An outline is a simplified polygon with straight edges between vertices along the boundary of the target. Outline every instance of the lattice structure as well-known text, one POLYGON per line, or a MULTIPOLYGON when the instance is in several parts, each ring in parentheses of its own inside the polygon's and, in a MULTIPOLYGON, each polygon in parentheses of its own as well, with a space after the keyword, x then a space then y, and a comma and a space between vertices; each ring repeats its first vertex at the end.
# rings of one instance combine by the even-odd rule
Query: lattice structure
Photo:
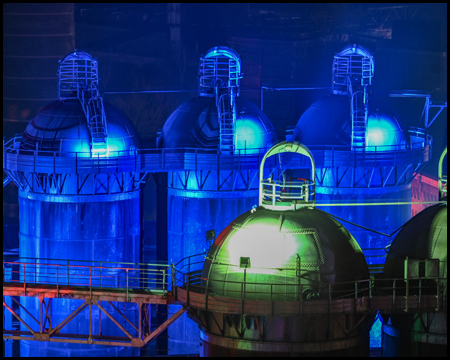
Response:
MULTIPOLYGON (((405 277, 394 279, 360 279, 348 290, 339 290, 330 284, 324 290, 327 296, 323 299, 304 301, 301 296, 296 300, 283 301, 275 298, 274 290, 277 284, 267 284, 266 300, 251 300, 253 283, 244 281, 239 288, 240 295, 234 299, 224 295, 213 295, 208 289, 216 279, 209 279, 206 288, 202 283, 204 279, 199 271, 192 271, 196 264, 203 264, 205 254, 197 254, 184 259, 175 265, 140 264, 103 262, 95 264, 73 260, 31 259, 27 258, 3 259, 3 311, 9 318, 4 323, 3 340, 21 340, 136 347, 142 347, 154 339, 187 311, 204 325, 202 311, 214 311, 241 316, 242 321, 244 316, 299 316, 345 314, 355 313, 376 314, 414 313, 420 310, 434 313, 447 312, 447 278, 438 271, 445 268, 438 259, 417 260, 405 259, 405 277), (152 332, 150 328, 148 309, 150 304, 183 304, 182 308, 152 332), (83 300, 83 303, 58 324, 52 322, 52 299, 83 300), (98 316, 99 326, 98 334, 92 331, 95 318, 91 315, 94 307, 106 315, 125 335, 120 337, 102 334, 101 326, 102 316, 98 316), (62 329, 86 308, 90 312, 85 320, 90 324, 88 333, 68 334, 62 329), (39 299, 40 307, 39 318, 30 317, 28 322, 24 320, 25 314, 31 315, 14 297, 34 297, 39 299), (132 323, 112 302, 134 302, 139 311, 139 323, 132 323), (420 276, 409 269, 419 269, 418 262, 430 264, 423 268, 438 269, 420 276), (29 330, 16 330, 11 327, 11 315, 29 330), (132 331, 125 330, 124 320, 132 327, 132 331), (81 278, 89 279, 88 285, 79 283, 81 278), (406 266, 409 261, 417 266, 406 266), (19 307, 14 311, 13 302, 19 307), (107 303, 113 311, 106 309, 107 303)), ((304 285, 293 284, 284 291, 301 293, 294 289, 304 285)))
POLYGON ((98 63, 88 53, 75 51, 59 61, 58 74, 58 98, 62 100, 67 99, 79 99, 87 120, 89 130, 92 138, 91 151, 93 156, 105 156, 107 153, 107 127, 105 114, 103 105, 103 101, 98 90, 98 63))
POLYGON ((226 47, 214 47, 208 51, 206 55, 201 58, 199 69, 199 96, 215 97, 218 111, 220 138, 220 148, 221 152, 230 154, 234 153, 236 141, 236 131, 235 127, 236 119, 236 109, 235 98, 239 96, 240 82, 242 75, 240 71, 240 56, 234 51, 226 47))
POLYGON ((334 94, 348 94, 351 101, 351 111, 352 129, 351 140, 352 149, 357 150, 364 150, 366 145, 368 109, 368 99, 367 86, 371 85, 374 72, 374 60, 369 51, 362 47, 357 45, 351 45, 346 47, 338 54, 334 58, 332 70, 332 89, 334 94))

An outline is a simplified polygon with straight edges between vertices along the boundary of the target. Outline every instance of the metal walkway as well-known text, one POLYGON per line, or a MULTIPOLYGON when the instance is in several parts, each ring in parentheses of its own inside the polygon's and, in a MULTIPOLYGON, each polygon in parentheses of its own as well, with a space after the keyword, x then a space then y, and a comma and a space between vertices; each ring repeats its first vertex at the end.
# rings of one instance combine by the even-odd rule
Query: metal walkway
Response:
POLYGON ((170 283, 169 266, 160 264, 140 264, 39 259, 3 258, 3 303, 4 317, 8 313, 16 318, 27 330, 19 330, 5 327, 4 320, 3 339, 44 341, 102 345, 142 347, 154 339, 185 312, 186 308, 182 308, 170 317, 154 331, 150 331, 149 304, 165 305, 178 303, 173 297, 169 287, 170 283), (58 324, 52 323, 52 299, 65 299, 84 300, 81 305, 58 324), (71 334, 62 332, 64 327, 86 308, 89 308, 89 334, 71 334), (102 316, 98 316, 98 320, 93 318, 92 306, 96 307, 124 333, 124 337, 108 336, 101 333, 102 323, 102 316), (121 303, 135 303, 139 310, 139 319, 135 324, 121 312, 112 302, 121 303), (34 297, 39 299, 40 305, 38 319, 13 297, 34 297), (98 321, 99 334, 92 334, 93 320, 98 321), (135 330, 131 334, 121 324, 124 320, 135 330), (113 314, 104 308, 102 302, 110 305, 114 310, 113 314), (20 314, 23 310, 30 318, 27 323, 20 314), (12 309, 13 302, 15 307, 20 309, 19 314, 12 309), (4 297, 11 297, 9 303, 4 297))
MULTIPOLYGON (((165 149, 154 148, 131 151, 110 152, 108 157, 95 156, 91 157, 90 153, 45 151, 40 149, 32 150, 20 149, 21 136, 17 136, 3 143, 3 169, 7 172, 26 172, 60 174, 80 174, 134 172, 149 173, 175 171, 188 171, 209 170, 213 171, 232 170, 258 170, 262 159, 268 149, 252 149, 250 154, 243 150, 238 150, 233 154, 225 154, 216 149, 183 148, 165 149)), ((366 165, 373 167, 380 166, 394 166, 403 163, 407 160, 411 162, 421 162, 431 155, 431 148, 432 138, 418 129, 409 131, 407 135, 410 140, 409 144, 394 146, 380 146, 365 152, 348 151, 352 148, 345 146, 308 146, 314 156, 316 167, 335 166, 360 167, 366 165)))
MULTIPOLYGON (((373 278, 347 283, 346 290, 334 290, 336 284, 323 284, 320 299, 308 300, 299 297, 294 301, 283 301, 286 294, 302 294, 301 284, 290 284, 282 295, 272 290, 278 284, 269 284, 270 291, 256 294, 260 300, 254 300, 254 292, 246 290, 254 285, 245 281, 233 295, 228 292, 225 297, 210 286, 215 280, 209 279, 207 288, 201 284, 208 281, 200 276, 204 253, 186 258, 176 265, 96 262, 65 260, 3 258, 3 312, 15 317, 28 331, 6 328, 4 320, 3 339, 41 341, 142 347, 155 338, 187 311, 195 317, 198 310, 219 312, 249 316, 269 315, 276 316, 296 316, 344 314, 357 312, 366 314, 387 313, 447 312, 447 279, 438 277, 419 277, 413 274, 398 279, 385 279, 373 278), (176 304, 184 306, 151 333, 147 310, 150 304, 176 304), (98 307, 126 336, 120 337, 92 333, 92 306, 98 307), (58 324, 52 323, 52 300, 57 298, 84 300, 81 305, 58 324), (61 329, 88 307, 89 309, 89 334, 64 334, 61 329), (135 303, 139 309, 139 320, 135 324, 129 319, 111 302, 122 302, 135 303), (13 297, 34 297, 39 299, 40 304, 38 320, 13 297), (119 323, 124 320, 135 330, 131 334, 119 323), (103 307, 102 302, 108 303, 114 310, 114 316, 103 307), (9 297, 16 305, 16 312, 4 299, 9 297), (32 323, 24 321, 21 311, 30 316, 32 323)), ((439 260, 430 260, 436 264, 439 269, 439 260)), ((102 316, 99 316, 99 330, 102 316)))

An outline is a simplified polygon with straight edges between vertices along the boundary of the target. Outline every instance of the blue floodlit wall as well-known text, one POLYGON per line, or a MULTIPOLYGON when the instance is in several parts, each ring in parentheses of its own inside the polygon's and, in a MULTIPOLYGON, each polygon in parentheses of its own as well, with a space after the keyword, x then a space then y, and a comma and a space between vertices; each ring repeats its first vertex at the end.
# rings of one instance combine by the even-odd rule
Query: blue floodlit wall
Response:
MULTIPOLYGON (((259 179, 256 170, 247 173, 235 171, 235 175, 230 171, 191 171, 173 172, 168 174, 168 260, 175 263, 185 257, 203 252, 208 249, 205 232, 214 229, 216 236, 235 218, 258 204, 259 189, 259 179), (224 184, 219 190, 218 183, 224 184)), ((214 98, 198 97, 184 103, 170 116, 162 130, 159 146, 166 148, 178 148, 187 147, 217 150, 219 143, 219 131, 217 110, 214 98)), ((246 154, 252 154, 259 151, 263 152, 277 142, 275 131, 268 118, 254 104, 237 97, 236 141, 237 145, 236 151, 244 158, 246 154)), ((199 353, 199 334, 198 325, 184 316, 169 327, 169 354, 190 354, 199 353)), ((179 307, 170 305, 169 313, 175 313, 179 307)), ((198 264, 194 269, 201 270, 202 264, 198 264)))
MULTIPOLYGON (((81 180, 74 174, 67 176, 60 194, 55 185, 58 179, 54 178, 55 182, 49 182, 48 174, 40 174, 40 180, 33 176, 30 186, 19 192, 20 220, 20 256, 41 259, 84 260, 89 262, 79 265, 92 265, 91 261, 128 262, 140 262, 141 215, 140 204, 140 191, 132 186, 129 178, 130 174, 124 173, 125 186, 121 186, 118 181, 110 181, 108 192, 99 185, 99 181, 108 184, 108 174, 97 174, 97 179, 91 174, 81 180), (79 188, 84 179, 83 187, 79 188)), ((89 142, 90 138, 84 113, 78 100, 67 100, 52 103, 43 109, 30 122, 23 136, 21 144, 22 149, 39 149, 38 156, 47 156, 52 155, 51 151, 75 152, 82 150, 88 151, 83 156, 90 157, 89 142)), ((140 350, 128 347, 116 347, 97 345, 28 341, 21 341, 21 356, 57 357, 66 356, 84 356, 109 357, 138 355, 140 350)), ((109 127, 109 143, 114 151, 133 152, 139 143, 136 133, 130 121, 114 107, 105 103, 105 111, 109 127)), ((58 324, 83 303, 82 301, 67 299, 53 299, 53 325, 58 324)), ((62 329, 62 333, 88 333, 89 316, 88 307, 62 329)), ((123 332, 102 312, 102 334, 123 336, 123 332)), ((20 300, 25 307, 35 318, 39 318, 39 299, 30 297, 24 297, 20 300)), ((137 320, 138 312, 134 304, 117 303, 115 304, 128 318, 137 320)), ((77 277, 77 271, 70 271, 71 283, 78 284, 89 283, 89 279, 77 277)), ((97 307, 93 307, 93 334, 99 333, 98 321, 99 312, 97 307)), ((116 312, 108 303, 102 303, 106 310, 111 313, 116 312)), ((26 314, 22 314, 25 321, 29 324, 33 324, 33 320, 26 314)), ((38 275, 38 279, 44 279, 48 270, 42 270, 38 275)), ((128 331, 133 331, 130 325, 122 323, 128 331)))
MULTIPOLYGON (((371 165, 366 163, 355 171, 356 176, 350 176, 351 168, 344 173, 349 164, 337 163, 334 167, 330 163, 317 166, 316 174, 322 176, 321 183, 316 185, 316 201, 324 203, 404 202, 411 202, 411 182, 400 182, 396 184, 394 179, 383 185, 383 179, 394 165, 387 163, 381 177, 379 168, 371 174, 371 165), (354 186, 355 181, 364 177, 363 182, 370 177, 369 186, 354 186)), ((294 130, 293 139, 309 146, 318 160, 323 153, 313 151, 315 146, 327 145, 334 146, 334 151, 342 150, 351 143, 351 131, 350 108, 348 96, 330 95, 313 103, 301 117, 294 130)), ((370 154, 389 154, 396 150, 398 154, 408 150, 409 140, 398 119, 392 112, 383 110, 383 106, 374 99, 369 99, 369 109, 365 153, 370 154)), ((321 209, 346 220, 386 234, 391 234, 411 218, 411 205, 395 206, 339 206, 319 207, 321 209)), ((347 223, 342 223, 352 234, 363 249, 372 248, 385 248, 393 239, 347 223)), ((371 347, 381 347, 381 322, 377 316, 370 334, 371 347)), ((383 264, 385 260, 385 250, 365 251, 367 264, 383 264)), ((413 170, 406 168, 410 165, 409 158, 398 163, 393 170, 397 176, 405 170, 405 178, 413 175, 413 170)))
MULTIPOLYGON (((395 184, 393 172, 400 172, 404 169, 399 166, 391 172, 390 179, 387 183, 383 185, 383 178, 388 176, 389 170, 394 164, 386 163, 386 167, 381 177, 379 169, 371 175, 371 171, 376 166, 366 162, 357 168, 354 177, 350 176, 351 168, 345 174, 346 167, 351 167, 352 163, 337 163, 338 158, 335 154, 336 165, 329 164, 318 165, 316 160, 320 159, 321 153, 314 150, 316 146, 328 145, 329 149, 333 146, 335 151, 349 152, 351 131, 350 108, 348 96, 342 95, 330 95, 313 103, 302 116, 298 122, 294 131, 293 139, 309 146, 315 156, 318 177, 320 183, 316 185, 316 201, 324 203, 351 203, 411 201, 411 182, 395 184), (370 176, 370 183, 366 183, 370 176), (358 180, 359 184, 355 185, 358 180)), ((375 99, 369 99, 369 110, 367 130, 367 143, 365 152, 369 154, 389 154, 393 152, 407 151, 408 139, 397 117, 384 109, 375 99)), ((321 209, 346 220, 386 234, 391 234, 410 219, 411 212, 410 205, 400 206, 337 206, 321 207, 321 209)), ((383 248, 391 242, 391 238, 345 223, 346 228, 351 232, 362 248, 383 248)), ((368 264, 384 263, 385 257, 367 257, 368 264)), ((385 255, 384 251, 367 253, 365 255, 385 255)), ((409 164, 409 158, 400 165, 406 168, 409 164)), ((407 170, 405 176, 411 176, 413 171, 407 170)))

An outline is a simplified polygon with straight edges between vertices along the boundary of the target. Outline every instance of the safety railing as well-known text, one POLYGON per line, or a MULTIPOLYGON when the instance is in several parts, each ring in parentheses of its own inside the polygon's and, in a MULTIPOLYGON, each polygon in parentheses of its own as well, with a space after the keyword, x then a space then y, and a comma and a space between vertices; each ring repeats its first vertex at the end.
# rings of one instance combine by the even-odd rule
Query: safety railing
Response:
MULTIPOLYGON (((90 152, 50 151, 42 149, 20 149, 21 136, 17 135, 7 141, 3 140, 3 168, 12 171, 34 171, 44 173, 81 173, 100 172, 135 171, 150 172, 178 170, 211 170, 244 169, 258 169, 267 148, 247 149, 235 149, 233 154, 225 154, 216 149, 184 148, 162 149, 134 149, 118 151, 110 151, 107 157, 97 155, 92 156, 90 152)), ((351 146, 327 145, 313 145, 309 147, 314 157, 317 166, 338 165, 342 162, 357 167, 364 163, 370 163, 374 166, 385 163, 402 164, 406 161, 416 160, 422 163, 427 151, 431 152, 432 137, 418 129, 410 130, 409 143, 401 145, 377 146, 368 146, 364 152, 352 151, 351 146)))
POLYGON ((165 264, 96 261, 66 260, 19 257, 3 257, 3 281, 23 285, 24 292, 32 285, 53 285, 58 293, 63 286, 81 287, 92 293, 93 290, 104 291, 113 289, 123 292, 128 299, 130 292, 142 291, 148 293, 155 291, 167 293, 172 282, 170 278, 171 274, 169 265, 165 264))
POLYGON ((262 201, 264 205, 270 205, 275 206, 277 202, 291 202, 295 200, 299 203, 303 203, 307 204, 314 201, 314 184, 311 180, 303 179, 289 180, 287 183, 279 180, 276 181, 271 179, 264 179, 262 183, 262 201))
MULTIPOLYGON (((225 297, 230 299, 272 301, 300 302, 314 300, 325 300, 354 299, 355 305, 360 297, 368 297, 369 303, 359 303, 360 309, 364 311, 381 309, 387 311, 392 310, 406 312, 412 309, 419 309, 431 311, 447 310, 447 278, 438 276, 408 276, 401 278, 386 278, 378 277, 352 281, 332 283, 321 282, 301 283, 236 281, 202 277, 201 272, 192 270, 192 266, 187 266, 188 262, 195 263, 195 258, 204 257, 204 253, 191 257, 194 259, 185 258, 179 263, 184 266, 172 268, 172 276, 175 299, 181 300, 177 296, 178 287, 186 291, 182 300, 186 302, 189 307, 189 291, 203 296, 195 296, 195 306, 207 308, 208 295, 225 297), (203 299, 204 303, 199 299, 203 299)), ((216 263, 212 266, 224 266, 228 267, 229 278, 238 275, 243 278, 244 270, 238 266, 229 264, 216 263), (243 274, 235 274, 239 272, 243 274)), ((276 270, 272 269, 251 267, 256 273, 262 274, 264 270, 276 270)), ((289 271, 295 274, 296 268, 284 268, 277 271, 289 271)), ((245 269, 248 277, 252 270, 245 269)), ((447 262, 440 262, 443 267, 447 262)), ((215 297, 215 301, 219 301, 217 297, 215 297)))
POLYGON ((290 275, 298 273, 296 268, 271 269, 258 267, 244 268, 230 264, 214 263, 213 266, 226 266, 228 274, 238 280, 224 280, 202 276, 205 253, 183 258, 176 265, 158 264, 105 262, 7 257, 3 257, 3 284, 19 284, 25 293, 39 285, 55 288, 57 293, 66 287, 88 291, 92 294, 93 291, 115 291, 125 295, 128 300, 131 293, 158 294, 163 296, 172 290, 175 300, 189 302, 189 291, 204 295, 204 302, 210 294, 232 299, 249 300, 299 302, 314 300, 324 300, 355 299, 355 305, 359 298, 366 297, 375 303, 364 304, 360 303, 361 310, 397 310, 406 311, 419 308, 423 310, 438 311, 447 309, 447 292, 446 261, 430 260, 408 261, 411 265, 403 278, 389 278, 377 277, 352 281, 331 283, 309 280, 294 276, 282 277, 283 281, 270 281, 271 277, 267 276, 268 281, 260 282, 246 281, 243 272, 248 276, 254 272, 261 274, 275 270, 279 273, 287 271, 290 275), (428 261, 429 270, 422 274, 414 271, 419 263, 428 261), (186 298, 179 298, 178 293, 180 288, 184 290, 186 298), (245 280, 239 282, 240 277, 245 280))
POLYGON ((107 158, 98 154, 91 156, 91 152, 49 151, 41 149, 20 149, 21 136, 17 136, 3 143, 3 168, 12 171, 30 171, 44 173, 81 173, 134 171, 147 172, 191 170, 215 170, 258 169, 261 161, 267 149, 263 148, 247 149, 235 149, 233 154, 225 154, 216 149, 183 148, 163 149, 137 149, 118 151, 109 151, 107 158))

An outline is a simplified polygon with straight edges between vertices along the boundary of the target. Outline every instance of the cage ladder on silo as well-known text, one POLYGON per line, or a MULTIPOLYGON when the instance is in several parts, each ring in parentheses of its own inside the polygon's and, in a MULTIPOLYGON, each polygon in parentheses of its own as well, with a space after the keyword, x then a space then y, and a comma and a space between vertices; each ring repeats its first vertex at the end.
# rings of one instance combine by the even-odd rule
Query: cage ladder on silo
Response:
POLYGON ((350 71, 349 67, 350 63, 349 59, 346 57, 339 57, 335 56, 333 63, 333 68, 332 72, 333 76, 332 81, 332 90, 337 91, 347 91, 348 85, 348 80, 350 71))
POLYGON ((351 109, 352 133, 352 141, 351 145, 353 149, 357 150, 361 150, 365 149, 366 143, 366 135, 367 113, 367 103, 366 88, 364 87, 362 91, 357 91, 352 94, 351 109))
POLYGON ((105 155, 107 152, 107 132, 106 119, 104 111, 103 101, 97 88, 98 78, 97 62, 87 54, 82 52, 77 52, 76 50, 60 62, 58 71, 59 79, 59 86, 58 90, 60 99, 73 99, 78 98, 80 102, 87 121, 88 128, 91 135, 91 151, 92 155, 105 155), (76 92, 76 97, 72 94, 76 92))
POLYGON ((106 120, 104 110, 103 102, 102 98, 99 96, 90 99, 88 103, 89 115, 88 125, 91 133, 92 142, 91 143, 91 150, 93 155, 100 155, 98 156, 106 155, 107 151, 107 143, 106 120))
POLYGON ((218 113, 220 132, 220 148, 221 152, 226 153, 232 154, 234 149, 235 133, 235 111, 233 111, 234 102, 233 94, 221 94, 217 108, 218 108, 218 113))

